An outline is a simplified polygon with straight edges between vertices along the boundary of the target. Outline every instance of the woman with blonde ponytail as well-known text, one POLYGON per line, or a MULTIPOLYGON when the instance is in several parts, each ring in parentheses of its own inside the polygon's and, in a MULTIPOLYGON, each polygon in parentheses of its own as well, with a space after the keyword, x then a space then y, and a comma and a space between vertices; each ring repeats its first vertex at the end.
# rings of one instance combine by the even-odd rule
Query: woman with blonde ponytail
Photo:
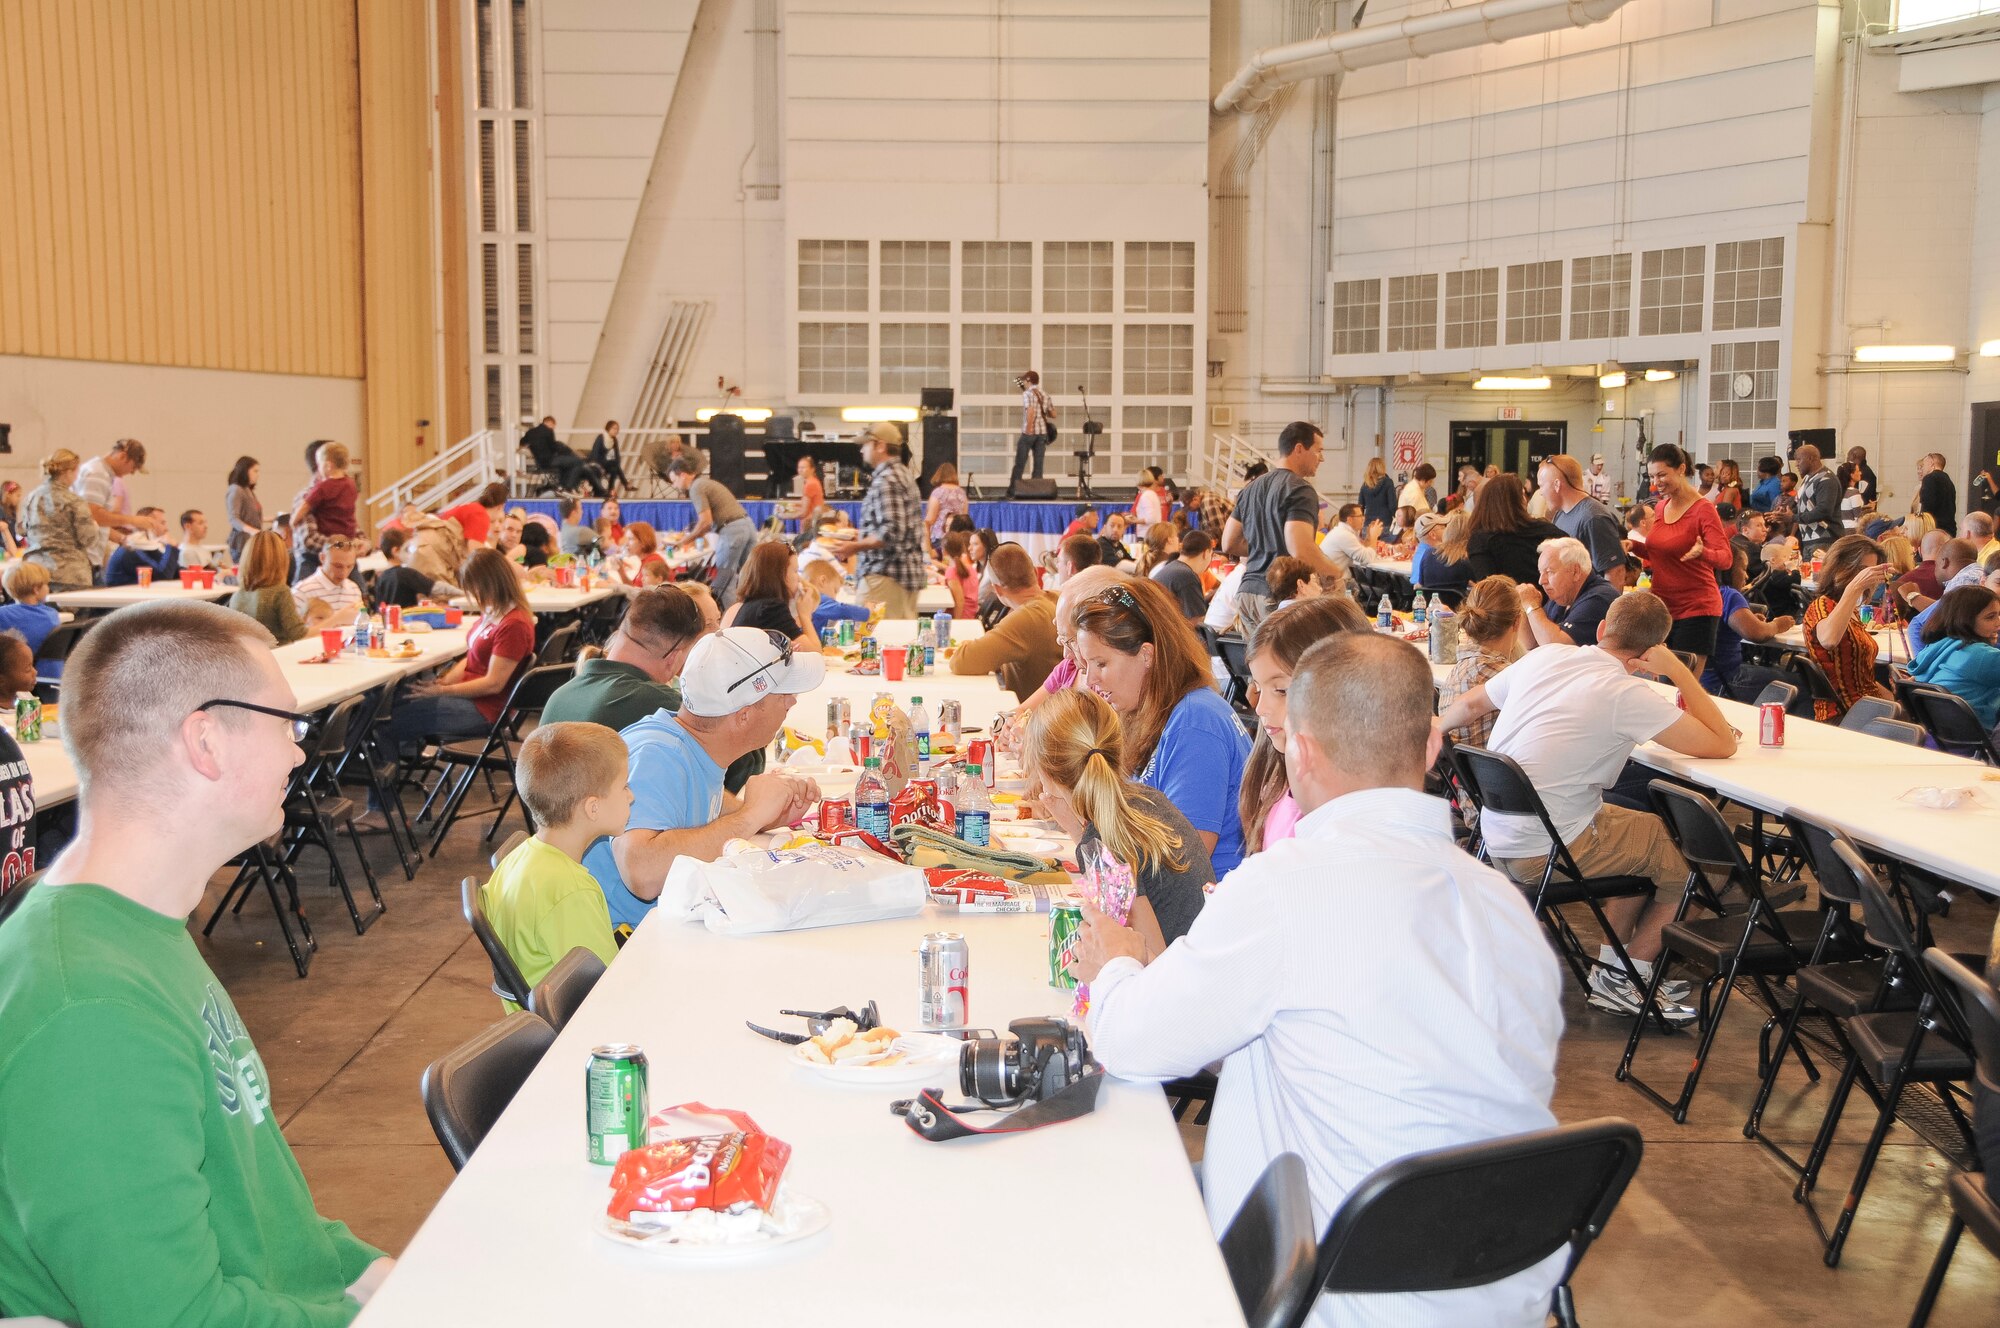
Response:
POLYGON ((1159 791, 1125 777, 1124 736, 1118 715, 1108 703, 1087 689, 1070 689, 1051 696, 1035 710, 1024 737, 1023 765, 1031 782, 1038 782, 1051 816, 1079 845, 1080 854, 1094 841, 1133 870, 1137 890, 1129 923, 1146 940, 1149 960, 1186 932, 1199 913, 1215 874, 1208 850, 1188 819, 1159 791))

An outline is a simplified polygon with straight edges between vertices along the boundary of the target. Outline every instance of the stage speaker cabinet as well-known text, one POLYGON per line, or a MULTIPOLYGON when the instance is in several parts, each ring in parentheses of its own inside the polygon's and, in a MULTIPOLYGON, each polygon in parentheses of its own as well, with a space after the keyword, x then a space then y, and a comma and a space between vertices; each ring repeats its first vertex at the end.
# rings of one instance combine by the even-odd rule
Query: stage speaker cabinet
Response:
POLYGON ((739 497, 746 495, 744 422, 739 415, 723 413, 712 416, 708 423, 709 432, 703 440, 709 456, 709 476, 739 497))
POLYGON ((1786 459, 1794 457, 1799 446, 1809 444, 1815 447, 1830 467, 1836 462, 1836 430, 1832 428, 1808 428, 1788 431, 1789 448, 1786 459))
POLYGON ((922 421, 921 473, 918 478, 922 492, 927 497, 932 487, 930 478, 939 466, 947 464, 957 467, 959 456, 957 417, 948 415, 928 415, 922 421))
POLYGON ((1016 483, 1013 496, 1019 500, 1054 500, 1057 496, 1057 481, 1050 477, 1036 478, 1024 476, 1016 483))

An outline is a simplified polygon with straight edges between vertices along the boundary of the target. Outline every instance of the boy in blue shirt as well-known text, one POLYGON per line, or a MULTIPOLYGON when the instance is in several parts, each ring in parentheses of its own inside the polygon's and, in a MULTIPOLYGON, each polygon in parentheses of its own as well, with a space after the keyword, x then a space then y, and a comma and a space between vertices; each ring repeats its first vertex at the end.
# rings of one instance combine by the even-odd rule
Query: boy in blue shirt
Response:
POLYGON ((817 558, 807 562, 802 575, 807 585, 820 593, 819 603, 812 613, 811 627, 816 634, 827 626, 846 619, 862 624, 871 620, 871 611, 863 606, 845 604, 834 598, 842 583, 842 576, 834 563, 822 558, 817 558))
MULTIPOLYGON (((9 568, 0 582, 12 602, 0 606, 0 631, 17 633, 28 645, 31 653, 38 652, 43 641, 60 622, 59 611, 46 603, 50 582, 48 571, 39 564, 20 562, 9 568)), ((40 665, 39 674, 51 680, 61 678, 63 661, 48 661, 40 665)))

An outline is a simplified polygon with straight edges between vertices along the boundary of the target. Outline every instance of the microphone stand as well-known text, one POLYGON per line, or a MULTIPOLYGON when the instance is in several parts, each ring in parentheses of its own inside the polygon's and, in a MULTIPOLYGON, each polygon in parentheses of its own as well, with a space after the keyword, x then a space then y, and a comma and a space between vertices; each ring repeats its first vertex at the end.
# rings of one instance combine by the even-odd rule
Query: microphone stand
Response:
POLYGON ((1102 431, 1102 425, 1092 418, 1086 390, 1082 385, 1078 385, 1077 390, 1082 401, 1085 418, 1082 431, 1085 436, 1085 445, 1075 453, 1077 464, 1077 501, 1091 501, 1094 497, 1091 489, 1090 476, 1096 441, 1102 431))

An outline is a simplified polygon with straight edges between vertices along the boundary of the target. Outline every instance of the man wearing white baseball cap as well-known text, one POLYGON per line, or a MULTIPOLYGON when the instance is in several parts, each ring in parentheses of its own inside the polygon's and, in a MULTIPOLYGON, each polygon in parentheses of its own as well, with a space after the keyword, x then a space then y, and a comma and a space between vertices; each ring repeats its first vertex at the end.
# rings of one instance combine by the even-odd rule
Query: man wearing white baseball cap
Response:
POLYGON ((1609 507, 1614 501, 1614 485, 1612 477, 1605 472, 1606 456, 1597 452, 1591 456, 1590 465, 1585 475, 1582 487, 1589 497, 1609 507))
POLYGON ((770 743, 780 730, 795 697, 818 686, 825 676, 824 660, 816 650, 794 654, 791 641, 760 628, 728 628, 702 638, 691 650, 679 676, 683 703, 677 715, 664 709, 621 730, 628 749, 628 774, 634 802, 625 832, 592 844, 583 861, 603 889, 614 928, 635 927, 654 905, 673 860, 682 855, 713 860, 728 840, 795 821, 820 797, 815 782, 777 771, 751 775, 738 797, 724 792, 724 774, 731 762, 770 743))

